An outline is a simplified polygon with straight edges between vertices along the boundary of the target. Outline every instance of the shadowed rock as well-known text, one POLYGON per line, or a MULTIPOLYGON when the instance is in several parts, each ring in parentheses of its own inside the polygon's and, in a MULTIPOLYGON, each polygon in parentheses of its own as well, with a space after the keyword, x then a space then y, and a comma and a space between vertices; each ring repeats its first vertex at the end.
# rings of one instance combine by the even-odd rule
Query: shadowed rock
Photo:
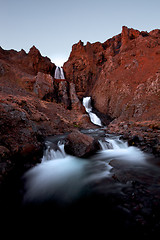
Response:
POLYGON ((94 153, 99 149, 99 145, 97 140, 96 140, 92 137, 84 134, 80 132, 75 130, 70 134, 68 135, 67 140, 65 144, 65 151, 69 154, 79 157, 85 157, 94 153))

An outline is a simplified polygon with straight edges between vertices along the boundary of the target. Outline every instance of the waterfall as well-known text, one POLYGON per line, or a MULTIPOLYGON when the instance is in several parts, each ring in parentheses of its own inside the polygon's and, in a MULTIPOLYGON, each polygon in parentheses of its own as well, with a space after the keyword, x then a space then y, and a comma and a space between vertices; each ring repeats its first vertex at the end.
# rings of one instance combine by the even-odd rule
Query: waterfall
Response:
POLYGON ((106 137, 105 138, 102 142, 102 140, 99 140, 100 145, 102 149, 103 150, 112 149, 116 150, 117 149, 125 149, 129 148, 128 145, 128 143, 121 140, 119 136, 109 137, 110 136, 106 137))
POLYGON ((43 156, 42 161, 42 162, 46 162, 46 161, 58 159, 65 158, 66 156, 66 154, 64 150, 64 143, 63 143, 60 141, 58 141, 57 145, 54 146, 54 148, 53 148, 53 144, 50 142, 48 141, 44 144, 46 145, 46 149, 43 156))
POLYGON ((91 97, 84 97, 83 100, 83 106, 85 107, 86 111, 89 115, 91 122, 95 124, 95 125, 102 126, 101 120, 98 118, 96 114, 92 112, 91 97))
POLYGON ((99 153, 98 158, 102 160, 105 159, 105 160, 110 159, 108 160, 114 159, 127 161, 138 164, 144 164, 147 157, 147 155, 141 151, 141 150, 136 147, 132 146, 128 146, 128 143, 121 140, 119 136, 106 136, 103 140, 99 140, 99 144, 100 144, 102 150, 99 153))
POLYGON ((60 67, 56 66, 56 68, 54 78, 57 79, 65 79, 63 69, 60 67))

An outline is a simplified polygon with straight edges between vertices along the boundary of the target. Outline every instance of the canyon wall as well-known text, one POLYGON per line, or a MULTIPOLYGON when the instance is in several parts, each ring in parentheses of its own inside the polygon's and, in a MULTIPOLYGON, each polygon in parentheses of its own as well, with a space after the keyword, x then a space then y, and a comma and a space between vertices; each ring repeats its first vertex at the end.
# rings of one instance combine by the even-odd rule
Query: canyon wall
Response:
POLYGON ((80 41, 72 47, 72 51, 68 60, 64 65, 64 69, 66 77, 68 80, 75 83, 77 94, 80 98, 87 95, 92 96, 94 107, 100 112, 121 120, 148 121, 160 119, 160 37, 160 30, 157 29, 150 32, 147 32, 130 29, 124 26, 122 29, 122 33, 110 39, 103 43, 97 42, 92 44, 88 43, 85 45, 80 41))

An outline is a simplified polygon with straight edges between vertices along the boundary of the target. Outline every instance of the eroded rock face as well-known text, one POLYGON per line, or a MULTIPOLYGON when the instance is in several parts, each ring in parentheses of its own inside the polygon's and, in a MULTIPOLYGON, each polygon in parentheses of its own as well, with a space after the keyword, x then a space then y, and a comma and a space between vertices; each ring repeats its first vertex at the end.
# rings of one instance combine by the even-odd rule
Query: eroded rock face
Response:
POLYGON ((97 76, 97 65, 101 60, 101 56, 99 56, 99 47, 103 48, 102 47, 100 43, 96 43, 95 45, 88 43, 85 47, 81 41, 78 42, 80 43, 73 45, 71 54, 70 55, 69 60, 64 65, 64 69, 66 77, 69 81, 74 83, 75 85, 78 96, 83 96, 84 93, 92 87, 97 76), (96 56, 97 54, 96 59, 95 58, 95 54, 96 56))
POLYGON ((33 87, 33 90, 37 96, 41 99, 48 98, 52 96, 54 91, 53 84, 53 78, 50 74, 46 74, 39 72, 38 72, 37 76, 35 78, 35 83, 33 87))
POLYGON ((76 93, 75 86, 75 84, 74 83, 70 83, 70 96, 72 108, 81 112, 85 113, 85 110, 76 93))
POLYGON ((160 59, 160 30, 154 30, 149 33, 147 32, 130 29, 124 26, 122 29, 122 33, 102 43, 97 42, 92 44, 88 43, 84 46, 81 41, 77 44, 73 45, 69 60, 64 65, 65 74, 70 81, 74 82, 77 94, 80 97, 87 95, 92 96, 94 107, 102 113, 107 114, 113 118, 118 118, 122 120, 134 119, 134 121, 160 119, 160 114, 158 109, 160 108, 160 67, 159 63, 160 59))
POLYGON ((14 50, 2 50, 4 49, 0 48, 0 59, 5 62, 6 60, 9 65, 11 64, 12 67, 21 69, 22 72, 25 72, 29 74, 35 75, 39 72, 42 72, 46 74, 52 74, 50 75, 54 76, 55 69, 56 67, 54 63, 52 63, 50 59, 46 57, 43 57, 38 49, 34 46, 30 49, 30 50, 28 54, 22 49, 20 52, 18 52, 14 50))

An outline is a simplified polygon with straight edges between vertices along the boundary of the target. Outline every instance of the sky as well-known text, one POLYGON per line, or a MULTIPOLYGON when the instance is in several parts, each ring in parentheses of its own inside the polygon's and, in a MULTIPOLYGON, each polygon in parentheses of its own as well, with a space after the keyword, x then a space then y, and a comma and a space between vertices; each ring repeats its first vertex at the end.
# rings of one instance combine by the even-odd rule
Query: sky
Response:
POLYGON ((76 0, 0 0, 0 46, 6 50, 13 49, 19 51, 23 49, 28 53, 29 49, 34 45, 38 48, 43 56, 49 57, 56 65, 61 66, 68 58, 72 49, 72 45, 81 40, 86 44, 88 41, 92 43, 98 41, 103 42, 121 32, 123 26, 149 32, 154 29, 160 29, 160 0, 133 0, 135 1, 124 0, 76 0))

